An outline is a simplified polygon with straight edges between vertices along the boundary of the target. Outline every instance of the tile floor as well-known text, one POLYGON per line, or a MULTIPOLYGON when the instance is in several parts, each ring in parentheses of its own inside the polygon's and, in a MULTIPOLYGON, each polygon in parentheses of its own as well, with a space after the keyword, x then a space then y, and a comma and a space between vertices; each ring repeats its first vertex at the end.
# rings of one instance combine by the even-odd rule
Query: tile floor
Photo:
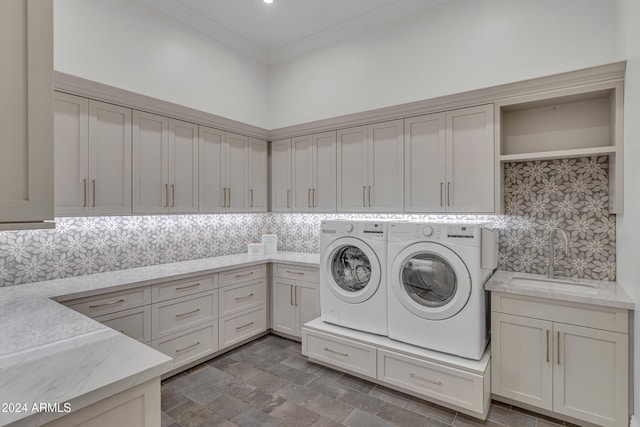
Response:
POLYGON ((162 427, 239 426, 343 426, 365 427, 388 426, 518 426, 545 427, 566 425, 560 421, 496 402, 491 405, 488 421, 483 422, 448 409, 309 362, 302 356, 300 343, 272 335, 268 335, 246 345, 168 379, 162 383, 162 427))

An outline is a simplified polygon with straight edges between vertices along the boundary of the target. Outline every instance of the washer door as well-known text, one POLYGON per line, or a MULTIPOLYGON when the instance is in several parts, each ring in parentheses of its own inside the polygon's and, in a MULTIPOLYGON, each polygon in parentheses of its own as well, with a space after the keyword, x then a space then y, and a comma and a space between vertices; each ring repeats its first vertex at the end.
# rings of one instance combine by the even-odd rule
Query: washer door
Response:
POLYGON ((321 285, 327 287, 340 300, 347 303, 360 303, 365 301, 375 294, 381 282, 381 272, 380 261, 371 247, 361 240, 351 237, 344 237, 336 240, 329 245, 324 252, 321 262, 325 279, 321 285))
POLYGON ((424 242, 408 246, 397 255, 391 268, 391 280, 389 284, 392 288, 395 295, 405 308, 421 318, 433 320, 442 320, 453 316, 463 309, 469 299, 471 291, 471 280, 469 272, 465 264, 457 254, 445 246, 435 243, 424 242))

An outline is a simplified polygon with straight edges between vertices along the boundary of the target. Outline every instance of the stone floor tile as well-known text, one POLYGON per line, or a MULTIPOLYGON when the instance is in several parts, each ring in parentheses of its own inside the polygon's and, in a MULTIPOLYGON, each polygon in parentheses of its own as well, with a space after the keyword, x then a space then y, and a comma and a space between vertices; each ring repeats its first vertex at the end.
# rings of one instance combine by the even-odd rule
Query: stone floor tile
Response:
POLYGON ((282 404, 286 401, 285 399, 280 396, 273 395, 260 388, 257 388, 241 398, 245 402, 251 406, 255 408, 259 409, 265 412, 265 413, 269 413, 282 404))
POLYGON ((311 382, 306 387, 310 389, 321 393, 333 398, 338 399, 345 394, 348 389, 345 385, 340 384, 334 381, 326 379, 322 377, 318 377, 318 378, 311 382))
POLYGON ((292 340, 274 335, 268 335, 262 342, 264 345, 281 350, 285 349, 292 345, 296 345, 300 349, 300 343, 292 340))
POLYGON ((444 423, 440 421, 433 419, 428 418, 425 425, 427 427, 451 427, 451 424, 444 423))
POLYGON ((321 395, 319 398, 313 400, 306 405, 307 408, 319 414, 329 418, 337 422, 341 422, 352 412, 354 408, 335 399, 321 395))
POLYGON ((348 390, 339 400, 344 403, 353 407, 369 413, 374 414, 381 408, 384 403, 384 401, 366 394, 353 390, 348 390))
POLYGON ((187 401, 187 398, 181 393, 175 389, 168 383, 161 386, 161 406, 162 410, 166 412, 187 401))
POLYGON ((238 362, 238 360, 234 358, 233 358, 231 354, 227 353, 227 354, 217 357, 207 362, 207 364, 221 370, 223 370, 229 365, 238 362))
POLYGON ((211 366, 205 363, 203 369, 194 372, 190 374, 193 380, 200 382, 205 382, 209 384, 218 384, 227 381, 233 380, 235 378, 228 373, 215 367, 211 366))
POLYGON ((182 394, 192 401, 200 405, 204 406, 213 400, 221 396, 222 394, 221 388, 219 384, 203 382, 195 382, 192 386, 187 387, 181 391, 182 394))
POLYGON ((500 406, 492 405, 491 406, 488 417, 492 421, 509 426, 528 427, 535 427, 536 423, 536 418, 506 409, 500 406))
POLYGON ((261 372, 250 365, 246 363, 241 361, 233 364, 228 365, 223 371, 233 376, 236 380, 241 381, 246 381, 261 372))
POLYGON ((320 418, 320 415, 304 407, 289 401, 287 401, 273 410, 270 414, 271 415, 284 421, 286 424, 294 426, 308 426, 314 423, 318 419, 320 418))
POLYGON ((173 389, 178 391, 184 388, 189 386, 193 383, 193 379, 189 375, 187 371, 180 373, 169 378, 163 381, 161 385, 170 385, 173 389))
POLYGON ((174 419, 164 412, 161 412, 161 427, 170 427, 173 423, 177 424, 174 419))
POLYGON ((245 382, 259 388, 263 389, 268 392, 273 392, 281 388, 287 384, 287 381, 283 379, 265 372, 260 372, 245 382))
POLYGON ((231 419, 243 412, 250 409, 250 405, 234 397, 226 395, 222 395, 205 406, 214 413, 228 419, 231 419))
POLYGON ((251 409, 242 413, 230 420, 240 427, 274 427, 279 426, 282 424, 279 419, 268 414, 255 408, 251 408, 251 409))
POLYGON ((342 424, 349 427, 393 427, 393 423, 376 416, 370 413, 355 409, 343 422, 342 424))
POLYGON ((237 425, 229 420, 218 415, 214 414, 212 418, 208 420, 203 424, 199 427, 237 427, 237 425))
POLYGON ((453 426, 458 427, 478 427, 482 426, 495 427, 503 427, 505 425, 497 423, 493 421, 489 420, 484 421, 464 414, 458 413, 455 418, 453 422, 453 426))
POLYGON ((403 408, 406 408, 413 399, 413 397, 400 392, 395 391, 382 386, 376 385, 372 391, 368 393, 370 397, 371 396, 403 408))
POLYGON ((220 384, 221 392, 225 395, 232 396, 236 398, 240 398, 252 391, 255 390, 255 387, 249 384, 242 382, 234 380, 220 384))
POLYGON ((561 421, 559 422, 550 422, 546 420, 540 419, 542 418, 537 418, 537 420, 536 427, 557 427, 566 425, 561 421))
POLYGON ((283 365, 284 369, 281 369, 276 375, 281 378, 291 383, 302 385, 307 385, 318 377, 303 371, 296 368, 288 367, 283 365))
POLYGON ((395 425, 400 426, 414 427, 425 426, 428 418, 402 407, 400 407, 390 403, 385 403, 376 415, 381 418, 391 422, 395 425))
POLYGON ((311 427, 339 427, 343 425, 334 421, 329 418, 322 416, 320 416, 312 425, 311 423, 311 427))
POLYGON ((564 422, 555 418, 534 412, 520 407, 512 406, 510 411, 521 413, 538 419, 538 425, 540 425, 540 421, 546 421, 545 426, 554 425, 563 426, 564 422))
POLYGON ((407 409, 430 418, 450 425, 453 421, 457 412, 439 405, 420 399, 414 398, 407 407, 407 409))
POLYGON ((205 408, 191 401, 187 401, 168 412, 168 415, 184 427, 201 427, 215 416, 213 413, 205 408))
POLYGON ((327 367, 321 367, 321 368, 316 374, 316 375, 329 380, 336 381, 337 381, 344 376, 344 373, 327 367))
POLYGON ((306 358, 298 354, 299 355, 291 355, 285 359, 280 363, 286 366, 293 367, 308 373, 316 375, 322 369, 319 365, 309 362, 306 358))
POLYGON ((338 383, 345 385, 349 388, 366 394, 370 392, 375 386, 375 384, 353 376, 345 374, 338 379, 338 383))
POLYGON ((321 393, 311 390, 303 386, 295 384, 288 384, 275 392, 274 395, 282 397, 286 400, 291 401, 304 406, 314 400, 318 399, 323 396, 321 393))

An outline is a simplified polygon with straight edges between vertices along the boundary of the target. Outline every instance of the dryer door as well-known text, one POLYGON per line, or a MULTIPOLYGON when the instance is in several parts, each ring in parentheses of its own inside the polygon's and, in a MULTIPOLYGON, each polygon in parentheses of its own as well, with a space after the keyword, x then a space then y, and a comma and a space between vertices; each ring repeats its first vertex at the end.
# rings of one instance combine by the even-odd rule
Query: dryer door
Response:
POLYGON ((322 271, 321 286, 326 286, 337 298, 347 303, 360 303, 365 301, 375 294, 381 282, 381 267, 378 257, 371 247, 361 240, 351 237, 340 238, 329 244, 323 254, 321 265, 322 271))
POLYGON ((395 296, 405 308, 421 318, 433 320, 442 320, 453 316, 463 309, 469 299, 471 291, 471 280, 469 272, 465 264, 457 254, 448 248, 438 243, 424 242, 408 246, 397 255, 392 266, 389 286, 393 289, 395 296))

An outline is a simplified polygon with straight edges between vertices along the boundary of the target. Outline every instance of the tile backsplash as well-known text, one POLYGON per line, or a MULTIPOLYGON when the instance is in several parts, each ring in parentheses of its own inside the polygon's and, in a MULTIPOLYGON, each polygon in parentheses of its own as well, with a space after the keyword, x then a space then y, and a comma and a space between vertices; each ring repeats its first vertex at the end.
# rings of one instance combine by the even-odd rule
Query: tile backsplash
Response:
POLYGON ((570 238, 570 255, 565 257, 557 241, 557 265, 567 276, 614 280, 616 272, 615 243, 615 216, 608 213, 608 163, 606 157, 512 163, 505 165, 505 196, 506 216, 449 215, 359 214, 281 214, 277 213, 243 214, 57 218, 55 230, 0 232, 0 286, 12 285, 93 273, 244 252, 249 241, 259 238, 264 231, 270 230, 278 235, 278 249, 284 251, 319 252, 320 221, 324 219, 356 219, 375 218, 432 221, 473 219, 491 221, 500 234, 499 268, 514 271, 544 273, 548 259, 548 235, 554 226, 563 226, 570 238))

